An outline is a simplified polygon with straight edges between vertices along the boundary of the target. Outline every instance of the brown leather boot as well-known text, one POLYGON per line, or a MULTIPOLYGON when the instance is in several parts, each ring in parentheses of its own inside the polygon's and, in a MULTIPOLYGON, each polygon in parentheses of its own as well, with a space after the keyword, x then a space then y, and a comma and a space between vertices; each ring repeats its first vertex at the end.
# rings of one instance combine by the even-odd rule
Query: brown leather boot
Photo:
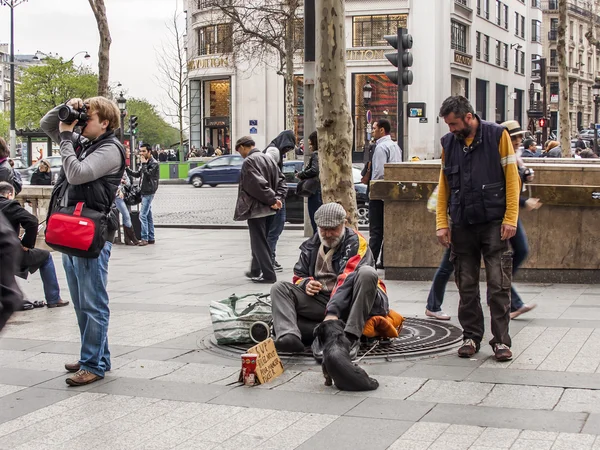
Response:
POLYGON ((81 369, 70 377, 66 379, 66 383, 71 386, 80 386, 89 384, 102 379, 103 377, 92 373, 86 370, 81 369))
POLYGON ((74 363, 66 363, 65 365, 65 369, 69 372, 74 373, 80 370, 80 364, 78 361, 74 363))
POLYGON ((126 239, 126 245, 128 239, 131 243, 127 245, 132 245, 136 246, 139 245, 139 242, 132 227, 125 227, 124 225, 124 232, 126 239))

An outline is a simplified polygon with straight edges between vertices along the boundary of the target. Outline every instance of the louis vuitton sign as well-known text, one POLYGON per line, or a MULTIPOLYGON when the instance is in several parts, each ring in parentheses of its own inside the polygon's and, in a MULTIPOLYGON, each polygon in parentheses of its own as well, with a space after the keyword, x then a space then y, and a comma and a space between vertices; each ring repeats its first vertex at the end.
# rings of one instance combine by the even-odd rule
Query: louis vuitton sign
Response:
POLYGON ((472 56, 468 55, 455 51, 454 54, 454 63, 455 63, 471 67, 472 65, 472 56))
POLYGON ((188 70, 192 71, 193 70, 203 69, 214 68, 230 67, 230 63, 228 57, 206 57, 204 58, 198 58, 188 62, 188 70))

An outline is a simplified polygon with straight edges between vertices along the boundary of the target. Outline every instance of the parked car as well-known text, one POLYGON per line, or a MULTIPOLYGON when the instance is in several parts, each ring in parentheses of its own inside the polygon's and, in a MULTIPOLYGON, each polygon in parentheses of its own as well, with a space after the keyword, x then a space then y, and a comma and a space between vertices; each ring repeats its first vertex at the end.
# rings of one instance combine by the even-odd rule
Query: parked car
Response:
MULTIPOLYGON (((51 169, 52 183, 55 183, 62 168, 62 160, 61 156, 50 156, 43 159, 49 162, 51 169)), ((23 181, 29 183, 31 176, 37 169, 39 166, 40 162, 39 160, 27 168, 23 170, 18 170, 21 174, 23 181)), ((15 161, 15 169, 16 167, 16 159, 15 161)))
MULTIPOLYGON (((594 137, 594 130, 592 129, 582 129, 579 133, 580 137, 581 135, 582 140, 593 141, 594 137)), ((600 137, 600 130, 597 131, 597 136, 600 137)))
MULTIPOLYGON (((296 194, 296 187, 299 180, 295 172, 299 172, 303 169, 304 163, 302 160, 292 160, 283 162, 283 172, 287 182, 288 190, 286 201, 286 213, 287 221, 291 223, 303 223, 304 219, 304 199, 296 194)), ((361 173, 360 169, 352 167, 355 191, 357 199, 358 215, 358 221, 359 225, 368 225, 369 221, 368 212, 368 206, 367 185, 361 183, 361 173)))
POLYGON ((215 158, 205 165, 190 170, 188 175, 187 182, 197 188, 201 187, 205 184, 214 187, 220 184, 235 184, 239 183, 241 170, 243 162, 243 158, 239 155, 228 155, 215 158))

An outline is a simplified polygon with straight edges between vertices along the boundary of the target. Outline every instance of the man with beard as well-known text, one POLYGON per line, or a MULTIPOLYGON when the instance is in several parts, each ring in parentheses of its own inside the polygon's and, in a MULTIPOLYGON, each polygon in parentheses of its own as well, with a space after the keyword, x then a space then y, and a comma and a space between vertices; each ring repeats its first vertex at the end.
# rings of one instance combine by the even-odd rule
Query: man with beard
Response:
MULTIPOLYGON (((275 346, 279 351, 293 353, 303 352, 304 348, 303 341, 309 343, 313 340, 313 328, 324 320, 342 319, 346 322, 345 331, 352 344, 350 355, 353 359, 358 352, 360 341, 365 323, 370 316, 388 315, 389 307, 385 286, 378 277, 375 267, 375 261, 366 240, 356 231, 346 226, 346 212, 342 206, 336 203, 329 203, 320 207, 315 214, 315 221, 319 231, 300 246, 300 257, 294 268, 293 283, 285 282, 277 282, 271 289, 274 329, 276 337, 275 346)), ((316 340, 312 344, 313 355, 319 359, 322 355, 321 344, 316 340)))
POLYGON ((500 125, 482 120, 477 116, 468 100, 461 96, 453 96, 446 99, 441 107, 439 116, 443 118, 451 131, 442 138, 442 167, 439 184, 436 222, 437 238, 444 247, 451 248, 451 260, 454 264, 456 281, 460 297, 458 316, 463 330, 463 344, 457 352, 460 357, 470 358, 479 351, 484 332, 484 317, 481 305, 479 286, 480 263, 482 255, 485 263, 487 283, 487 297, 491 315, 491 329, 493 336, 490 342, 497 361, 506 361, 512 358, 509 330, 511 295, 512 255, 509 250, 508 241, 515 235, 518 218, 520 183, 516 157, 508 131, 500 125), (451 225, 447 222, 450 214, 451 225))

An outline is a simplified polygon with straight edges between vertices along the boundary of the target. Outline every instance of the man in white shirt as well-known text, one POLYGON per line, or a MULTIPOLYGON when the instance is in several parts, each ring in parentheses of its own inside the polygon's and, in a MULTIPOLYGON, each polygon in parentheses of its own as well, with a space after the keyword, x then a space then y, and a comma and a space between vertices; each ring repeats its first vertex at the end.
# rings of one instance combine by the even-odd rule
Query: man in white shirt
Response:
MULTIPOLYGON (((377 139, 375 148, 373 153, 371 169, 371 181, 384 179, 384 167, 386 163, 402 162, 402 151, 397 144, 390 137, 391 125, 389 121, 385 119, 380 119, 373 124, 373 137, 377 139)), ((384 205, 382 200, 369 200, 369 233, 370 235, 369 246, 376 262, 377 262, 382 248, 384 231, 384 205)), ((382 262, 380 267, 384 267, 382 262)))

